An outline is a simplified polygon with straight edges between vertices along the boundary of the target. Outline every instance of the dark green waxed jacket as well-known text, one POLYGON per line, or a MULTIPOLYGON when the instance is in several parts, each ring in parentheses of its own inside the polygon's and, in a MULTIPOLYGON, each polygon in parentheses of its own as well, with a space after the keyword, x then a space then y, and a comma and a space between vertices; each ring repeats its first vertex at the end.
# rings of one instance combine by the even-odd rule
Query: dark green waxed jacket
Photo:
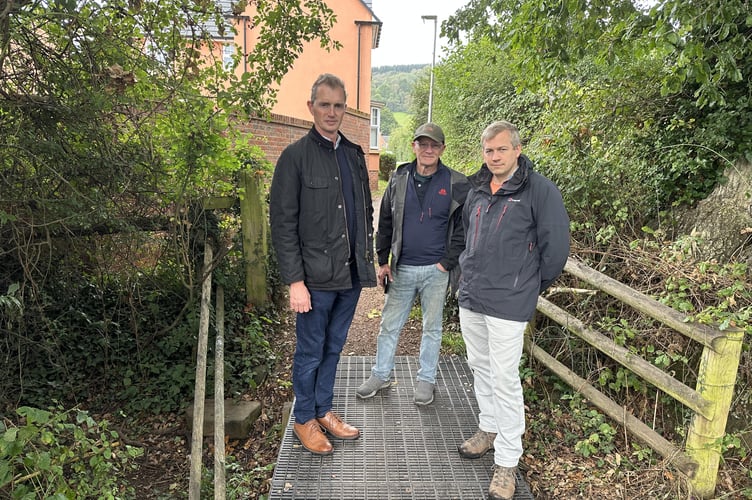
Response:
POLYGON ((312 290, 341 290, 351 288, 350 266, 356 264, 361 285, 367 287, 376 286, 373 245, 373 208, 365 157, 362 148, 341 135, 339 146, 345 149, 353 179, 356 222, 356 234, 348 234, 340 176, 334 145, 312 128, 309 133, 285 149, 276 164, 270 192, 270 218, 272 242, 277 258, 281 279, 286 284, 302 281, 312 290), (355 238, 355 260, 350 262, 350 238, 355 238))

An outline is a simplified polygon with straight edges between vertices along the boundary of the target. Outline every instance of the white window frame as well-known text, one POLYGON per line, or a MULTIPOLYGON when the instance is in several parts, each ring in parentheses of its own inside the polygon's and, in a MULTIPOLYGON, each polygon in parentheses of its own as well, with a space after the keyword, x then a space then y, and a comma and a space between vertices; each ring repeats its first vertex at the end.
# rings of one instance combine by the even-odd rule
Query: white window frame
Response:
POLYGON ((235 63, 234 58, 236 51, 236 44, 232 43, 226 43, 222 45, 222 51, 223 65, 226 70, 233 70, 235 63))
POLYGON ((380 128, 381 110, 380 108, 371 106, 370 133, 370 149, 379 149, 380 128))

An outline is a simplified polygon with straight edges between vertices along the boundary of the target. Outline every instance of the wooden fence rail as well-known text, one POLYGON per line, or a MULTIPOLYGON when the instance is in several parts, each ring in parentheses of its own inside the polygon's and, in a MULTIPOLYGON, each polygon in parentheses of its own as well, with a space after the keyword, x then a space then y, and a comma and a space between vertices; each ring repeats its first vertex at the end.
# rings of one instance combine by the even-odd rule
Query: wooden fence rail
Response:
POLYGON ((538 310, 599 350, 692 410, 694 415, 687 431, 687 440, 684 452, 557 360, 527 338, 525 350, 617 422, 643 441, 689 477, 694 493, 704 498, 713 497, 721 454, 721 442, 724 435, 742 349, 743 331, 738 329, 719 330, 710 326, 686 322, 679 312, 571 258, 565 266, 565 271, 704 346, 694 390, 601 333, 586 326, 583 322, 542 297, 538 300, 538 310))

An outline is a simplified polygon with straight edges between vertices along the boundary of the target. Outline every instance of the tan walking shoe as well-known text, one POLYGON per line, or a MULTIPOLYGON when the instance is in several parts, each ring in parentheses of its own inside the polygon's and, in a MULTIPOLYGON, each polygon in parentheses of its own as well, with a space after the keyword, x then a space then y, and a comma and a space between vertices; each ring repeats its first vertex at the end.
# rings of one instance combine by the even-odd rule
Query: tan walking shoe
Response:
POLYGON ((336 438, 346 440, 352 440, 356 439, 360 436, 360 432, 357 428, 346 423, 335 413, 333 411, 329 411, 324 416, 317 419, 318 423, 331 435, 336 438))
POLYGON ((497 465, 494 465, 494 473, 489 488, 489 500, 509 500, 513 498, 515 492, 516 472, 516 467, 505 467, 497 465))
POLYGON ((293 431, 300 441, 304 448, 314 454, 321 455, 328 455, 333 453, 333 447, 325 435, 316 419, 312 419, 303 424, 294 423, 293 431))
POLYGON ((480 458, 489 451, 494 449, 494 441, 497 434, 488 432, 479 429, 475 434, 461 444, 458 448, 459 453, 463 458, 472 459, 480 458))

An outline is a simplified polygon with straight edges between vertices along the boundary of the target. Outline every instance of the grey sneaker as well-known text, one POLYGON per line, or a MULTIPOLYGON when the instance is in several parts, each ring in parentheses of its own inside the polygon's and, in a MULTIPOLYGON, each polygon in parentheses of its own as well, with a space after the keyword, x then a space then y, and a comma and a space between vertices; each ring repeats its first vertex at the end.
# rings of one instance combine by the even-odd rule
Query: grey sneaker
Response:
POLYGON ((432 403, 434 399, 434 384, 427 382, 419 380, 417 382, 414 394, 414 403, 421 406, 428 405, 432 403))
POLYGON ((497 465, 494 465, 494 473, 489 488, 489 500, 509 500, 513 498, 515 491, 516 468, 512 467, 505 467, 497 465))
POLYGON ((463 458, 474 459, 479 458, 486 454, 489 451, 494 449, 494 441, 497 434, 488 432, 479 429, 475 434, 461 444, 458 448, 459 453, 463 458))
POLYGON ((380 389, 388 388, 391 384, 390 380, 384 381, 372 375, 371 375, 369 379, 360 386, 356 391, 357 398, 366 399, 373 397, 380 389))

